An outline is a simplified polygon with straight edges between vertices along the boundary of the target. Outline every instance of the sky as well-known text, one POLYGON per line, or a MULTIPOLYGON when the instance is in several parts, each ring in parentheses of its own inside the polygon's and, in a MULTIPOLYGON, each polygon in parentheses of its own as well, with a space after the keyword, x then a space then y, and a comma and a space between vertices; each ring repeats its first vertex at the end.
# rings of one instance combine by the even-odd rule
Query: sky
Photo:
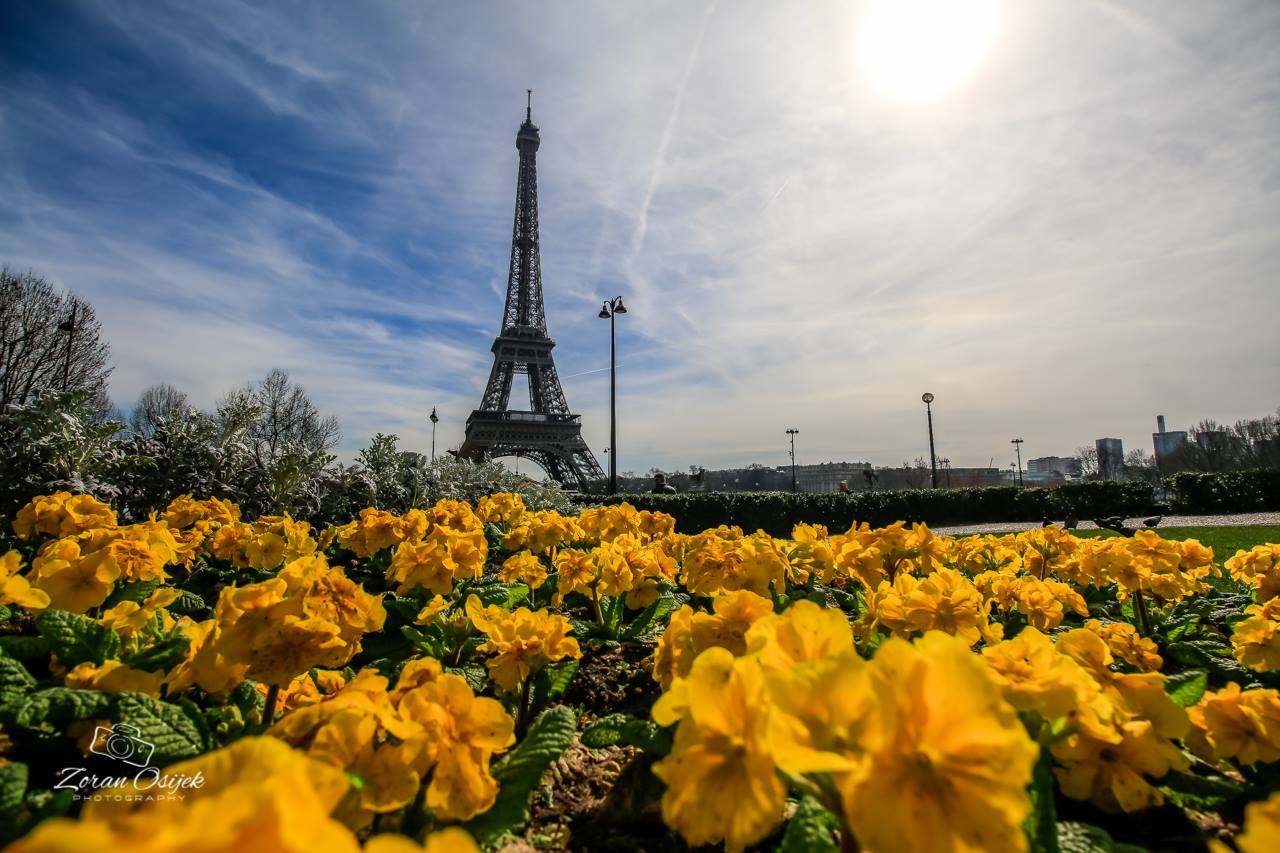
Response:
POLYGON ((608 446, 608 325, 596 317, 602 299, 622 294, 630 312, 618 318, 619 470, 786 463, 787 428, 796 428, 799 463, 858 459, 888 466, 929 454, 922 393, 931 391, 938 451, 957 467, 1009 464, 1012 438, 1023 437, 1023 458, 1067 454, 1103 435, 1149 451, 1157 413, 1173 428, 1265 415, 1280 406, 1280 285, 1280 4, 1270 0, 956 0, 954 6, 910 0, 911 15, 885 30, 874 2, 252 2, 184 3, 51 0, 0 5, 0 262, 36 270, 94 304, 112 349, 111 397, 126 409, 149 384, 173 383, 201 406, 279 366, 342 425, 341 455, 348 458, 376 432, 396 433, 408 450, 429 447, 431 407, 438 408, 438 449, 458 446, 487 379, 507 280, 517 160, 514 138, 531 88, 538 152, 543 286, 559 374, 590 448, 608 446))

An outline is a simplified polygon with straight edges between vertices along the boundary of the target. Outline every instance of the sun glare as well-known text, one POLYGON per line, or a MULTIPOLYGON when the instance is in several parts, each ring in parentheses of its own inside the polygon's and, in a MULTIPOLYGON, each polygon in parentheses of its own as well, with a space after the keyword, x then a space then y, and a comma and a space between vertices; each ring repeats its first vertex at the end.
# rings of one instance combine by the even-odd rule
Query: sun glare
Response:
POLYGON ((996 13, 994 0, 870 0, 861 25, 860 59, 878 89, 892 96, 913 100, 930 100, 944 96, 965 82, 974 74, 993 42, 996 29, 996 13))

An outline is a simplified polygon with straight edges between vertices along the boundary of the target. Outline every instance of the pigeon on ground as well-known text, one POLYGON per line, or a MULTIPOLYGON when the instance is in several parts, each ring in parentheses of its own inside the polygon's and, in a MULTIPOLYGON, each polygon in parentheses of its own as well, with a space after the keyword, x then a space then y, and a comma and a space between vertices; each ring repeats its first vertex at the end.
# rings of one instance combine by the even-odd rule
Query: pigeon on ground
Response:
POLYGON ((1163 516, 1155 516, 1143 520, 1142 525, 1146 528, 1155 528, 1161 523, 1163 516))
POLYGON ((1069 515, 1064 522, 1064 529, 1069 530, 1075 530, 1078 526, 1078 519, 1073 515, 1069 515))
POLYGON ((1133 537, 1136 531, 1125 526, 1121 517, 1115 516, 1101 519, 1096 518, 1092 520, 1101 529, 1107 529, 1119 533, 1124 536, 1133 537))
POLYGON ((1050 520, 1046 519, 1042 521, 1042 528, 1046 528, 1050 527, 1055 526, 1055 523, 1050 520))

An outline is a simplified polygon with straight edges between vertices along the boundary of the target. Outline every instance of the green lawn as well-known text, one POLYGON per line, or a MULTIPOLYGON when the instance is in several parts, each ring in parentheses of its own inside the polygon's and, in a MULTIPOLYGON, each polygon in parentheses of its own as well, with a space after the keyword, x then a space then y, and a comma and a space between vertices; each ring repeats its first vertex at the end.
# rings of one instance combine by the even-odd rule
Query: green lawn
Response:
MULTIPOLYGON (((1280 543, 1280 525, 1254 525, 1250 526, 1182 527, 1159 527, 1155 529, 1163 538, 1181 540, 1193 538, 1212 548, 1219 562, 1234 556, 1239 549, 1247 550, 1256 545, 1267 543, 1280 543)), ((1111 531, 1077 530, 1075 534, 1081 537, 1099 537, 1107 538, 1120 535, 1111 531)))

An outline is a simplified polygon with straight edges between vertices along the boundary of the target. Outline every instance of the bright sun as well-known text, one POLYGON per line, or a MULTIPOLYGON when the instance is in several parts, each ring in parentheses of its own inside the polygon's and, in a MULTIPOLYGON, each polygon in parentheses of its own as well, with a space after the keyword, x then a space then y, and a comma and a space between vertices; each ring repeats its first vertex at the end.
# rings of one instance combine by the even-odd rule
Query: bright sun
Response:
POLYGON ((995 0, 868 0, 860 41, 860 58, 878 88, 890 95, 913 100, 931 100, 945 95, 972 76, 994 40, 996 21, 995 0))

